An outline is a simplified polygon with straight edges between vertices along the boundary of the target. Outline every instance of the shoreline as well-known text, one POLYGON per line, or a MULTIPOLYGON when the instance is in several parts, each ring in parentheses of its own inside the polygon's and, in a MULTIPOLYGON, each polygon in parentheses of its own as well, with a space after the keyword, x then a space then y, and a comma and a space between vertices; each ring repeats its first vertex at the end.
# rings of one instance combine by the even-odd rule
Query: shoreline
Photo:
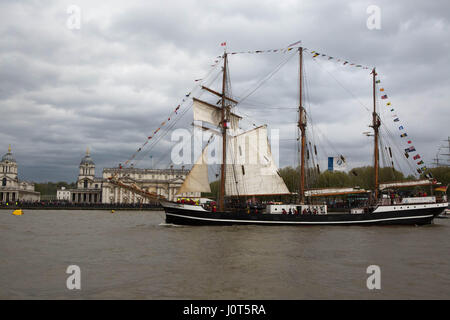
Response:
POLYGON ((8 211, 20 209, 25 210, 103 210, 108 211, 112 210, 119 211, 163 211, 163 207, 141 208, 135 208, 131 207, 127 208, 123 207, 116 208, 118 207, 39 207, 17 206, 11 206, 9 207, 2 207, 1 206, 0 211, 8 211))

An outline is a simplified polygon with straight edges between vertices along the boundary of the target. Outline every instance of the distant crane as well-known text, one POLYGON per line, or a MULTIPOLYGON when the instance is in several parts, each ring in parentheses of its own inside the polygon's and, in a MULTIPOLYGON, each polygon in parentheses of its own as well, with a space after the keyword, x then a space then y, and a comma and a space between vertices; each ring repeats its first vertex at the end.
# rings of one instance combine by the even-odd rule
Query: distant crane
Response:
POLYGON ((450 167, 450 138, 449 136, 447 140, 443 140, 443 142, 447 142, 448 144, 447 146, 443 145, 438 146, 438 150, 436 156, 437 157, 433 159, 433 165, 436 167, 444 166, 446 167, 450 167), (445 156, 448 158, 445 160, 440 158, 440 156, 445 156), (441 153, 441 150, 444 150, 442 149, 447 150, 446 153, 441 153))

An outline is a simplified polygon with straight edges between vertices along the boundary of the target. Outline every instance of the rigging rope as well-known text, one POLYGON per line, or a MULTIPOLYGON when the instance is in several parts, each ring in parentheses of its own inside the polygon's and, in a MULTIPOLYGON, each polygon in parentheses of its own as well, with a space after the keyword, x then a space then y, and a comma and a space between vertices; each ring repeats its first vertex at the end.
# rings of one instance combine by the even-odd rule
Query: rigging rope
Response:
MULTIPOLYGON (((152 134, 148 136, 144 144, 139 148, 137 150, 131 157, 131 158, 125 161, 124 166, 126 166, 133 161, 136 157, 149 142, 160 130, 168 122, 176 115, 178 114, 177 112, 181 107, 188 99, 191 96, 192 92, 201 87, 201 82, 202 84, 203 79, 199 79, 194 82, 199 82, 191 90, 182 100, 175 109, 170 114, 166 121, 162 122, 159 128, 155 130, 152 134)), ((209 71, 204 78, 207 79, 211 74, 215 70, 219 64, 220 60, 216 60, 215 63, 209 71)), ((178 122, 179 118, 171 123, 172 125, 178 122)), ((156 143, 151 144, 152 147, 161 139, 157 139, 156 143)), ((123 169, 121 165, 119 165, 119 169, 123 169)), ((184 111, 183 115, 186 113, 184 111)))

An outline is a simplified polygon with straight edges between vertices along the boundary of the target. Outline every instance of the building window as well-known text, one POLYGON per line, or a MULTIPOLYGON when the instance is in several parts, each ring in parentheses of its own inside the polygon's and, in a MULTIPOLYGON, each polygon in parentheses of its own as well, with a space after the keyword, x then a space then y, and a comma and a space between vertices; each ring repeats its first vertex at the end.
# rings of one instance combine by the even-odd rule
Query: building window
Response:
POLYGON ((2 186, 6 186, 7 182, 6 176, 5 178, 3 178, 2 182, 2 186))
POLYGON ((88 181, 86 180, 84 180, 84 188, 87 189, 88 187, 88 181))
POLYGON ((98 189, 98 184, 95 184, 95 188, 98 189))

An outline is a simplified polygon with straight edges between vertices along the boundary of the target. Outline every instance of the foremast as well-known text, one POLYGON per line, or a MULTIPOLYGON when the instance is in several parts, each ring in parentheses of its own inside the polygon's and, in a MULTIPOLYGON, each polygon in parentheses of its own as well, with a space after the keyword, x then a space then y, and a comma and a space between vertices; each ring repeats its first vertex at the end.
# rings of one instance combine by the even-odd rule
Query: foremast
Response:
POLYGON ((223 211, 225 208, 224 202, 225 196, 225 190, 226 168, 226 162, 227 128, 226 115, 227 117, 226 106, 226 95, 227 73, 227 55, 226 50, 223 55, 224 64, 223 68, 222 91, 222 106, 221 115, 222 137, 222 155, 221 174, 218 207, 219 211, 223 211))

